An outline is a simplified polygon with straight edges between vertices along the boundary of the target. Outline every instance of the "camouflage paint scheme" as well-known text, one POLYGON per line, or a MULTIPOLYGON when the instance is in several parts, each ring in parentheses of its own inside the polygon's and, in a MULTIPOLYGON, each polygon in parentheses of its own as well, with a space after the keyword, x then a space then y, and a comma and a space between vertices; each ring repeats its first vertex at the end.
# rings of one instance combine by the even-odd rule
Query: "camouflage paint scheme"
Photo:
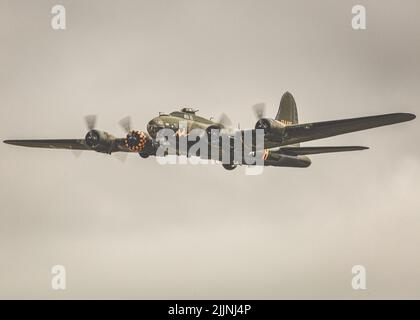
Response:
MULTIPOLYGON (((261 117, 257 122, 254 129, 245 130, 233 129, 228 126, 224 120, 218 122, 196 115, 197 111, 190 108, 183 108, 179 111, 175 111, 168 114, 161 113, 147 124, 147 132, 133 130, 129 129, 126 138, 117 138, 106 132, 91 128, 84 139, 21 140, 7 140, 3 143, 28 147, 59 149, 90 150, 110 154, 116 152, 126 152, 137 153, 143 158, 156 155, 156 151, 159 146, 157 135, 160 129, 171 129, 177 137, 185 137, 194 129, 203 129, 209 136, 212 129, 220 129, 220 135, 233 139, 234 135, 239 133, 242 139, 246 133, 255 135, 255 129, 264 129, 264 150, 257 150, 255 144, 252 145, 254 152, 260 151, 265 166, 288 167, 307 167, 312 163, 307 155, 337 152, 363 150, 369 148, 360 146, 316 147, 301 147, 300 143, 367 129, 409 121, 415 119, 415 115, 408 113, 396 113, 357 118, 310 123, 299 124, 296 104, 292 95, 287 91, 282 97, 277 115, 274 119, 261 117), (180 128, 180 123, 186 124, 186 128, 180 128)), ((223 164, 224 169, 231 170, 242 163, 223 164)), ((222 160, 222 152, 222 148, 219 153, 214 160, 222 160)))

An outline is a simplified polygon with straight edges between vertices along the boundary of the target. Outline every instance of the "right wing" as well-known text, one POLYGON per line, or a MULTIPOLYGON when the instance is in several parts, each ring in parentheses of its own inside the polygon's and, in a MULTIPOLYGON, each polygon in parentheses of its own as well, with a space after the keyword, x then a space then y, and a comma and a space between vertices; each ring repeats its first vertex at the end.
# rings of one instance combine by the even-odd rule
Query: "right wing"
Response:
POLYGON ((283 139, 281 145, 292 144, 308 141, 320 139, 343 134, 364 130, 377 127, 389 125, 412 120, 415 119, 415 115, 408 113, 391 113, 393 114, 387 114, 374 116, 337 120, 293 125, 291 125, 286 127, 283 139))
MULTIPOLYGON (((377 127, 389 125, 412 120, 416 118, 415 114, 405 113, 391 113, 393 114, 388 114, 373 116, 328 121, 300 124, 290 125, 286 126, 282 136, 264 134, 264 148, 267 149, 290 145, 313 140, 321 139, 338 135, 359 131, 377 127)), ((242 139, 244 142, 244 136, 247 135, 255 137, 256 129, 250 129, 246 130, 241 130, 242 139)), ((255 141, 253 137, 252 147, 255 147, 255 141)))

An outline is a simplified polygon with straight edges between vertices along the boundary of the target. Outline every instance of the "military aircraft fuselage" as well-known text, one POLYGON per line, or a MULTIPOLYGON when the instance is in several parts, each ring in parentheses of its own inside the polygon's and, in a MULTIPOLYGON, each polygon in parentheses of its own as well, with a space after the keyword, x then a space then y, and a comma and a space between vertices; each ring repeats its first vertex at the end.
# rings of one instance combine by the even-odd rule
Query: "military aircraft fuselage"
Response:
POLYGON ((161 113, 158 117, 153 118, 147 125, 147 130, 150 136, 155 139, 158 132, 162 129, 168 129, 173 130, 175 134, 182 135, 188 134, 191 130, 196 129, 202 129, 208 131, 212 129, 222 129, 224 126, 221 124, 211 120, 196 115, 196 110, 189 108, 184 108, 179 111, 175 111, 168 114, 161 113))
POLYGON ((413 120, 416 116, 411 113, 393 113, 353 118, 304 123, 299 123, 296 104, 292 95, 287 91, 281 99, 277 115, 273 118, 264 117, 264 104, 258 104, 253 107, 258 120, 254 128, 242 130, 232 128, 231 122, 225 114, 217 121, 196 115, 197 110, 186 108, 166 114, 161 113, 147 123, 147 132, 132 129, 129 117, 122 119, 120 124, 127 134, 125 137, 119 138, 95 128, 96 116, 86 116, 86 123, 89 130, 84 139, 46 139, 4 140, 5 143, 19 146, 40 148, 82 150, 90 150, 103 153, 125 152, 138 153, 143 159, 151 156, 164 157, 171 155, 184 155, 191 157, 221 161, 225 169, 232 170, 238 165, 248 164, 283 167, 308 167, 312 161, 306 156, 317 154, 364 150, 369 148, 361 146, 316 146, 302 147, 299 143, 331 137, 338 135, 390 125, 413 120), (207 134, 198 133, 198 130, 203 131, 207 134), (194 132, 195 128, 198 135, 194 132))

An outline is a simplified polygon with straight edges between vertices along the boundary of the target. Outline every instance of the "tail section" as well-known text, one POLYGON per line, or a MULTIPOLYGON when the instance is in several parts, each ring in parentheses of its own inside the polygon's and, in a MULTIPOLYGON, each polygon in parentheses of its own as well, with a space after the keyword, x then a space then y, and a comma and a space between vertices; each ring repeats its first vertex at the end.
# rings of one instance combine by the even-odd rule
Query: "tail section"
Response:
POLYGON ((292 94, 288 92, 284 93, 281 99, 279 109, 275 119, 285 124, 285 125, 298 124, 298 116, 296 104, 292 94))

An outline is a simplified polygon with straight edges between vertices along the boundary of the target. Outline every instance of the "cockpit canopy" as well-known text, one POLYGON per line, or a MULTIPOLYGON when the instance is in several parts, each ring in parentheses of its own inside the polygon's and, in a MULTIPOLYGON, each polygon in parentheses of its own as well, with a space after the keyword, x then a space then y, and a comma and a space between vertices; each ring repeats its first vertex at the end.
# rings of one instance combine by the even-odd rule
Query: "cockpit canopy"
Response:
POLYGON ((199 111, 199 110, 188 107, 183 107, 179 110, 181 111, 175 111, 168 114, 167 113, 159 112, 159 117, 164 116, 172 116, 189 119, 193 119, 192 115, 193 116, 195 116, 195 113, 199 111))
POLYGON ((194 114, 199 111, 198 110, 188 107, 184 107, 179 111, 175 111, 170 113, 169 115, 172 116, 182 118, 189 120, 193 120, 197 118, 198 117, 194 114))
POLYGON ((194 108, 187 107, 183 107, 181 110, 181 112, 186 113, 194 114, 199 110, 192 109, 194 108))

